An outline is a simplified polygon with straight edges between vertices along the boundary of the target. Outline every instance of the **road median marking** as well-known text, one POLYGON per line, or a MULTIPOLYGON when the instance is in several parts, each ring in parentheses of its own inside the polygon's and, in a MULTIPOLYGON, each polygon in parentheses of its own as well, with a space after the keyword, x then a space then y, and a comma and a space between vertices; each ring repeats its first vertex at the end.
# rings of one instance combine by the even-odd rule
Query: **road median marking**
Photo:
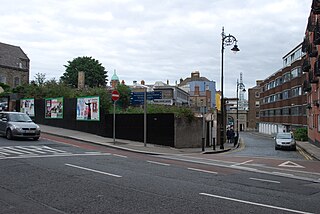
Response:
POLYGON ((93 172, 106 175, 114 177, 121 178, 122 176, 114 174, 101 171, 93 169, 88 168, 75 165, 71 164, 64 164, 67 166, 80 169, 93 172))
POLYGON ((201 172, 214 174, 218 174, 218 173, 213 171, 205 170, 194 168, 187 168, 190 170, 201 172))
POLYGON ((277 181, 264 179, 254 178, 248 178, 251 180, 261 181, 264 182, 275 183, 279 184, 282 182, 277 181))
POLYGON ((170 164, 163 163, 159 162, 152 161, 148 161, 146 162, 159 165, 166 166, 170 166, 170 164))
POLYGON ((258 206, 263 207, 274 209, 286 211, 295 213, 306 214, 313 214, 309 212, 307 212, 296 210, 290 209, 282 207, 280 207, 264 204, 248 201, 232 198, 216 195, 205 193, 198 193, 201 195, 217 198, 232 201, 242 203, 258 206))
POLYGON ((250 160, 240 163, 233 164, 232 166, 238 166, 243 165, 247 163, 252 162, 254 160, 250 160))

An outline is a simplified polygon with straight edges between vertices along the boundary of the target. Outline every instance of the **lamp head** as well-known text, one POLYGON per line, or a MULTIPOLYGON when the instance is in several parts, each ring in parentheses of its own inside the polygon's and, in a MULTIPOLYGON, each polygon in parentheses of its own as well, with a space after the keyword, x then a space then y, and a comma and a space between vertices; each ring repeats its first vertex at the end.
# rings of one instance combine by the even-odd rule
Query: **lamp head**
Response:
POLYGON ((236 43, 233 48, 231 50, 235 53, 239 51, 240 51, 240 50, 237 45, 236 43))

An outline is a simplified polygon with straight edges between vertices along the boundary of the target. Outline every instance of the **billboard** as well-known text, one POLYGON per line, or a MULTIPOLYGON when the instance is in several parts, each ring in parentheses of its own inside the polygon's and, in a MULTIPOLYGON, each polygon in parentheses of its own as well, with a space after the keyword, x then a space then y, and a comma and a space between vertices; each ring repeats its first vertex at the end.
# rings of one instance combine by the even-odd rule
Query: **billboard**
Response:
POLYGON ((93 96, 89 97, 83 97, 77 98, 76 120, 96 121, 99 121, 100 119, 99 105, 100 106, 99 100, 99 96, 93 96))
POLYGON ((45 117, 46 119, 55 118, 62 119, 63 117, 63 97, 59 97, 57 98, 46 98, 45 101, 45 117))
POLYGON ((20 112, 26 113, 27 114, 31 117, 34 117, 35 116, 34 105, 34 99, 32 98, 28 99, 21 99, 20 102, 20 112))

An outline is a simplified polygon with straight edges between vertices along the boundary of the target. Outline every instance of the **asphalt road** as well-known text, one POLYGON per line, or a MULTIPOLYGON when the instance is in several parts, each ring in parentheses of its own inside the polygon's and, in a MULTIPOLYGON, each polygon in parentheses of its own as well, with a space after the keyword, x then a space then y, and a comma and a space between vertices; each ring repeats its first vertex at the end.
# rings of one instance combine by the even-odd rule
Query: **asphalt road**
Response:
POLYGON ((126 152, 64 139, 53 141, 49 139, 40 139, 40 141, 9 141, 0 137, 0 213, 185 213, 306 213, 319 213, 320 184, 313 182, 246 171, 235 168, 229 168, 190 162, 154 156, 126 152))
POLYGON ((274 140, 272 137, 264 135, 254 132, 240 132, 240 136, 243 140, 244 144, 244 146, 241 150, 237 150, 236 155, 250 156, 265 157, 275 158, 290 159, 302 160, 306 158, 299 153, 299 151, 281 150, 275 150, 275 147, 274 140))

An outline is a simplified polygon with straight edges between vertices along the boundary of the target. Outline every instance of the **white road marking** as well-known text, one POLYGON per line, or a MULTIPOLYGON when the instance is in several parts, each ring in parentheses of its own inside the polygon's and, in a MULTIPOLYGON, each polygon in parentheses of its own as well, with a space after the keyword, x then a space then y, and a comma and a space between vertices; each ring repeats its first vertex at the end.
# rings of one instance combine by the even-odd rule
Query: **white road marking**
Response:
POLYGON ((293 174, 284 173, 280 172, 272 172, 272 174, 274 174, 284 176, 293 176, 293 174))
POLYGON ((18 149, 30 151, 35 153, 46 154, 48 153, 40 150, 42 149, 40 148, 30 146, 29 147, 25 146, 17 146, 14 148, 20 148, 18 149))
POLYGON ((187 168, 190 170, 202 172, 214 174, 219 174, 217 172, 205 170, 194 168, 187 168))
POLYGON ((259 181, 268 182, 272 183, 276 183, 280 184, 280 182, 278 181, 270 180, 255 178, 250 178, 248 179, 259 181))
POLYGON ((286 167, 302 168, 306 168, 305 167, 295 163, 291 161, 287 161, 277 166, 286 167))
POLYGON ((170 166, 170 164, 163 163, 159 162, 151 161, 146 161, 149 163, 158 164, 156 165, 170 166))
POLYGON ((5 153, 16 154, 20 155, 28 153, 30 154, 32 152, 25 152, 18 149, 8 147, 6 148, 1 148, 0 151, 4 151, 5 153))
POLYGON ((127 158, 127 156, 117 154, 113 154, 113 156, 125 158, 127 158))
POLYGON ((232 166, 239 166, 253 161, 254 160, 250 160, 240 163, 233 164, 232 166))
POLYGON ((242 203, 249 204, 257 206, 270 208, 273 209, 281 210, 296 213, 307 214, 311 214, 313 213, 307 212, 296 210, 280 207, 264 204, 258 203, 242 200, 222 196, 216 195, 205 193, 198 193, 201 195, 217 198, 233 201, 242 203))
POLYGON ((118 175, 105 172, 97 170, 92 169, 79 166, 71 164, 64 164, 67 166, 76 168, 89 171, 97 173, 106 175, 115 177, 120 178, 123 176, 118 175))

